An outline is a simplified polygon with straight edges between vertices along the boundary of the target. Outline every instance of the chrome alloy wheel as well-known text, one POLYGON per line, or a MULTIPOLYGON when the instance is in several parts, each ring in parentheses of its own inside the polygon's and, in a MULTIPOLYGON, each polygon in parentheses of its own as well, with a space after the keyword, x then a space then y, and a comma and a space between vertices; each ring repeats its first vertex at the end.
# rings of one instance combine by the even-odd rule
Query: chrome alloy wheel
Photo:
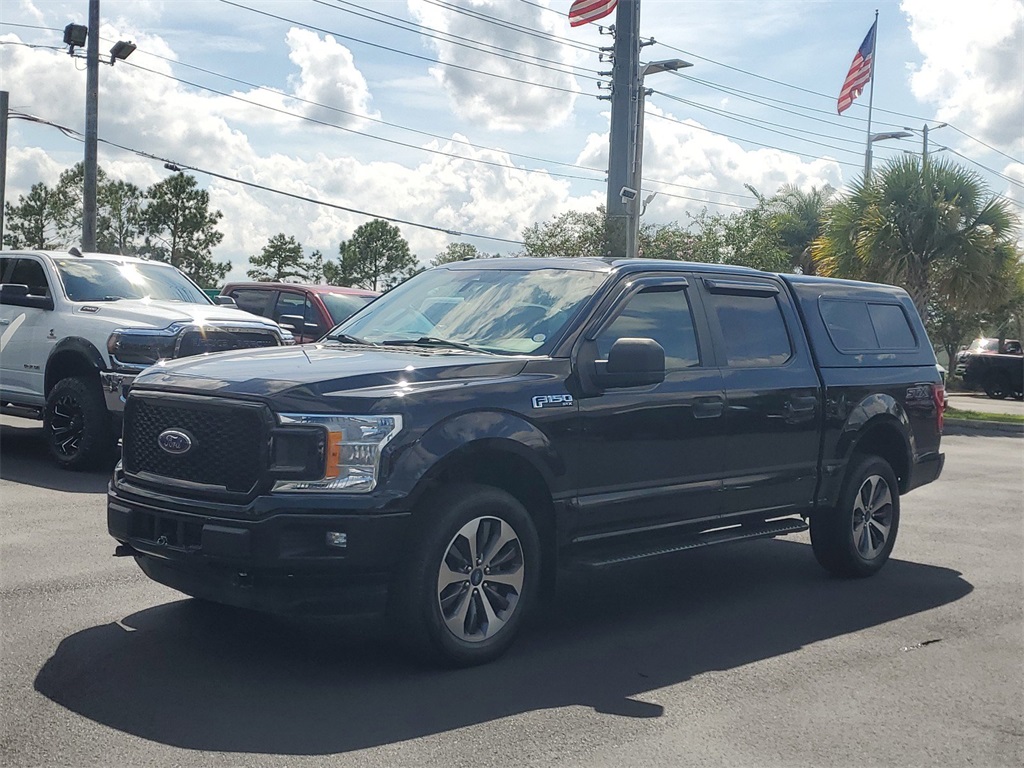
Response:
POLYGON ((891 531, 893 519, 893 502, 891 490, 886 480, 878 474, 866 477, 857 494, 853 512, 853 541, 860 556, 866 560, 874 559, 885 547, 891 531))
POLYGON ((465 524, 450 541, 438 570, 437 597, 443 620, 449 631, 458 639, 466 642, 477 643, 493 637, 500 632, 516 610, 523 589, 525 566, 522 548, 517 533, 508 523, 494 517, 478 517, 465 524))
POLYGON ((73 395, 63 395, 52 405, 51 428, 50 438, 57 452, 63 456, 72 457, 78 452, 84 433, 84 414, 81 405, 73 395))

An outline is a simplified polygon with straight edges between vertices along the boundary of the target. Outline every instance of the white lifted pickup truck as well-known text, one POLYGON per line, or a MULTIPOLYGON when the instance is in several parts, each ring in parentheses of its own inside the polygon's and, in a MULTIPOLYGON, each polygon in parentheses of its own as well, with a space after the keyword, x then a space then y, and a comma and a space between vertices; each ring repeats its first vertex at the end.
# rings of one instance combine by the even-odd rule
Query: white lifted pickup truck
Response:
POLYGON ((240 348, 274 346, 295 343, 291 334, 272 321, 211 300, 196 284, 170 264, 123 256, 80 252, 75 248, 68 252, 38 251, 0 251, 0 413, 43 420, 45 437, 52 457, 65 469, 91 467, 108 455, 120 432, 125 394, 138 372, 163 360, 240 348))

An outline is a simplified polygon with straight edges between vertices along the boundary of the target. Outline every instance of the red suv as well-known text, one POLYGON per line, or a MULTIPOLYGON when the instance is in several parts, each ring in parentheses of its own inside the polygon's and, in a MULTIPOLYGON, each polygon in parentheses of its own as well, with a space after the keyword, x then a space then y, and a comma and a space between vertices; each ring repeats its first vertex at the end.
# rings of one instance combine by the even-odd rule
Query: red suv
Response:
POLYGON ((308 285, 289 283, 259 282, 229 283, 221 290, 221 295, 232 297, 239 308, 254 314, 272 319, 293 333, 298 344, 316 341, 332 328, 353 314, 379 295, 376 291, 329 285, 308 285))

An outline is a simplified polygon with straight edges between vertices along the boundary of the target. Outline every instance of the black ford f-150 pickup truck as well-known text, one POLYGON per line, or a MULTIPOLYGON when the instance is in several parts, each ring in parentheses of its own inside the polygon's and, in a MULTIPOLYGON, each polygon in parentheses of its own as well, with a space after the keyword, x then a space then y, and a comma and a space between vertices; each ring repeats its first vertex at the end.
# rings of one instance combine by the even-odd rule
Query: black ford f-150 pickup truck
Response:
POLYGON ((137 378, 126 403, 122 461, 109 485, 108 531, 152 579, 199 598, 274 612, 384 612, 395 633, 442 663, 471 664, 491 660, 507 648, 532 606, 560 568, 597 568, 722 543, 810 530, 814 554, 826 570, 848 577, 878 572, 891 553, 899 525, 901 495, 939 477, 944 391, 925 330, 907 294, 899 288, 722 266, 646 260, 558 259, 492 259, 457 263, 422 272, 368 306, 313 345, 239 352, 155 365, 137 378))

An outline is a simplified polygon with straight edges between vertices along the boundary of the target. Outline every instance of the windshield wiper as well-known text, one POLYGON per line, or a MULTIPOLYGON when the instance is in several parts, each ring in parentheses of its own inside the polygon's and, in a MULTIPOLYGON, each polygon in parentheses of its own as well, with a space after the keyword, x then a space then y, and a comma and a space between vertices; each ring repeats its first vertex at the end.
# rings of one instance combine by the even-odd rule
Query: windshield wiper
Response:
POLYGON ((393 345, 398 346, 403 345, 422 346, 445 347, 484 353, 492 354, 483 348, 452 340, 429 336, 424 336, 414 339, 390 339, 380 342, 381 345, 393 345))
POLYGON ((344 343, 348 343, 373 346, 379 346, 379 344, 359 337, 347 334, 338 334, 334 335, 328 335, 327 339, 344 343))

